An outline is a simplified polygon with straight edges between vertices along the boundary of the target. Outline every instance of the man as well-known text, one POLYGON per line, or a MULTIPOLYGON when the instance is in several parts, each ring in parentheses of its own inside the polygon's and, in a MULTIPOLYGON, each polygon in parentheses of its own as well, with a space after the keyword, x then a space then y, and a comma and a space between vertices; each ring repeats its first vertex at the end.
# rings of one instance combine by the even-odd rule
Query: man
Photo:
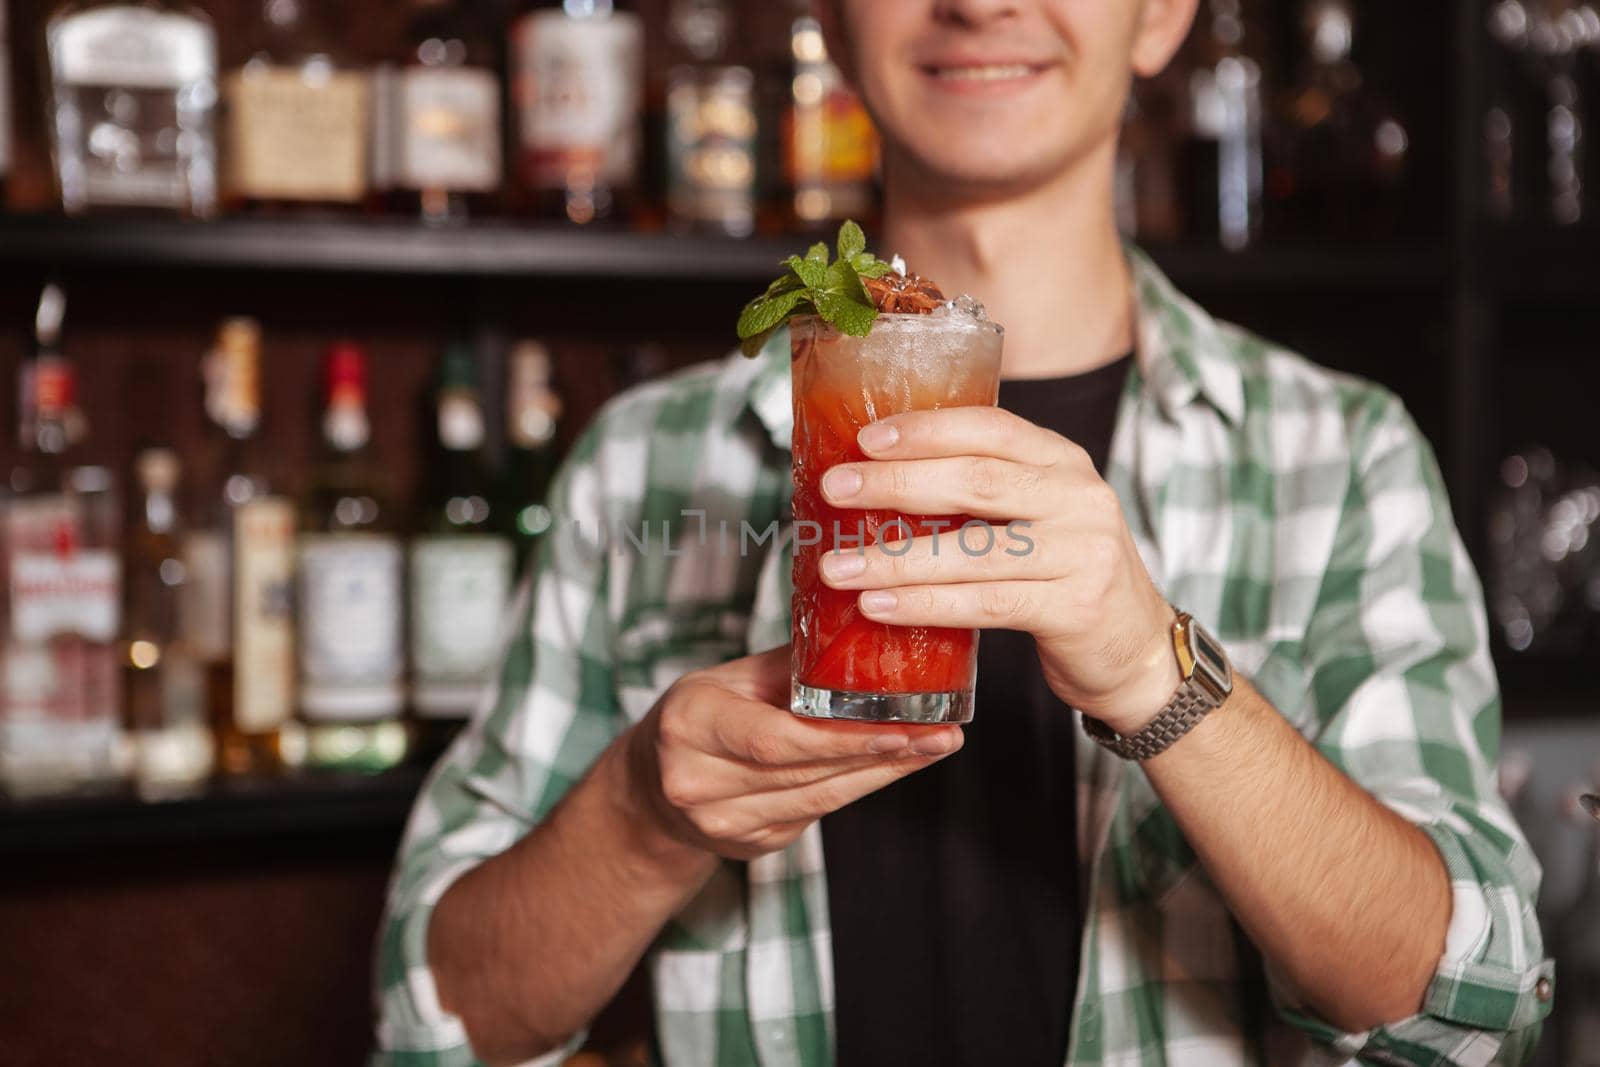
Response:
POLYGON ((967 729, 807 722, 788 713, 788 545, 743 552, 695 536, 693 522, 760 530, 783 513, 789 462, 788 342, 638 389, 607 407, 573 454, 553 496, 560 528, 591 532, 547 540, 492 706, 436 770, 411 821, 380 949, 381 1044, 394 1063, 557 1062, 641 958, 651 955, 658 1052, 668 1064, 979 1063, 1166 1064, 1517 1063, 1527 1054, 1553 994, 1531 909, 1539 871, 1491 785, 1499 712, 1477 584, 1455 533, 1431 455, 1394 397, 1323 371, 1207 317, 1117 239, 1110 195, 1116 136, 1130 78, 1159 72, 1187 33, 1196 0, 838 0, 819 9, 885 140, 886 207, 881 244, 950 291, 976 294, 1007 329, 1002 408, 893 417, 861 431, 867 462, 834 468, 823 489, 836 505, 1029 521, 1030 554, 840 552, 824 561, 823 576, 883 622, 983 627, 977 721, 967 729), (599 529, 676 526, 674 552, 586 548, 599 529), (1233 662, 1196 675, 1180 653, 1202 652, 1209 630, 1233 662), (1202 627, 1177 627, 1173 604, 1202 627))

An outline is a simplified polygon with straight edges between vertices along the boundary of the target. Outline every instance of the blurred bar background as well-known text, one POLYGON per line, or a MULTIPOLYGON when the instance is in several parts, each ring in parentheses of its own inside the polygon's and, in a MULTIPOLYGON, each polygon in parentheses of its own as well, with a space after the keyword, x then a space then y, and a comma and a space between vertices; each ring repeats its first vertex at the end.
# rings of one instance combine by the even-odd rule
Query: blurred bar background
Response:
MULTIPOLYGON (((350 1064, 370 1047, 369 962, 388 866, 409 802, 431 761, 476 702, 513 576, 548 524, 541 497, 554 463, 602 402, 625 386, 731 350, 735 314, 797 244, 876 211, 875 141, 801 3, 664 0, 535 4, 473 0, 206 0, 198 5, 0 1, 0 408, 17 414, 0 441, 0 550, 8 590, 0 625, 0 918, 0 1027, 6 1064, 350 1064)), ((1170 71, 1136 89, 1117 178, 1123 227, 1204 307, 1325 363, 1397 390, 1435 446, 1462 532, 1485 580, 1506 707, 1502 783, 1547 869, 1542 919, 1562 977, 1540 1064, 1600 1063, 1600 845, 1575 796, 1599 776, 1600 443, 1593 431, 1600 380, 1600 138, 1587 123, 1600 102, 1600 11, 1572 0, 1384 4, 1371 0, 1204 0, 1193 36, 1170 71)), ((635 981, 596 1031, 590 1062, 633 1063, 642 1055, 646 999, 635 981)))

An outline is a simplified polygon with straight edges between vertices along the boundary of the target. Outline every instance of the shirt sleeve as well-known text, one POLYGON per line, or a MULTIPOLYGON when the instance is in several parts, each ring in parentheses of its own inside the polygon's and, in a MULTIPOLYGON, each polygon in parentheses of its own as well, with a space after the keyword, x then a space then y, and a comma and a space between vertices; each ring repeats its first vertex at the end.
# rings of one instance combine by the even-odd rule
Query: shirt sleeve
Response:
POLYGON ((1420 828, 1434 842, 1450 874, 1453 904, 1445 951, 1429 984, 1421 1014, 1366 1033, 1342 1033, 1289 1002, 1280 986, 1273 990, 1279 1014, 1315 1039, 1365 1062, 1392 1064, 1520 1064, 1531 1052, 1553 996, 1553 964, 1545 959, 1534 906, 1542 871, 1494 786, 1501 713, 1480 586, 1451 518, 1448 501, 1431 449, 1397 400, 1380 392, 1359 422, 1349 494, 1305 644, 1316 714, 1312 740, 1323 754, 1381 802, 1420 828))
MULTIPOLYGON (((375 972, 377 1023, 375 1063, 407 1067, 448 1067, 476 1063, 462 1021, 441 1008, 426 952, 427 930, 435 904, 457 877, 512 845, 542 820, 623 728, 611 680, 604 555, 583 532, 598 532, 602 503, 591 432, 576 448, 552 487, 550 502, 554 520, 512 608, 499 674, 473 719, 427 779, 405 831, 380 930, 375 972)), ((580 1032, 565 1047, 533 1062, 538 1065, 559 1063, 583 1042, 580 1032)))

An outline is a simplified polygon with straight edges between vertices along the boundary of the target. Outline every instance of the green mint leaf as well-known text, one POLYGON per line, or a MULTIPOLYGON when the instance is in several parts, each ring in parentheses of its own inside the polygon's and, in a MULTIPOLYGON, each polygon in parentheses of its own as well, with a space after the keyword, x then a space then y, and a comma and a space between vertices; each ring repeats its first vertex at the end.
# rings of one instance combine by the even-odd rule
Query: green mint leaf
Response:
POLYGON ((868 335, 877 316, 876 309, 870 305, 860 303, 836 292, 827 291, 816 294, 816 307, 819 315, 842 332, 850 336, 863 337, 868 335))
POLYGON ((867 252, 859 256, 853 257, 851 262, 858 275, 863 278, 882 278, 893 271, 892 265, 876 259, 867 252))
POLYGON ((740 346, 742 354, 748 358, 754 358, 760 355, 765 346, 779 327, 775 326, 763 332, 741 340, 740 346))
POLYGON ((826 284, 826 276, 828 267, 826 257, 820 262, 808 257, 804 259, 797 256, 792 256, 785 261, 790 270, 803 281, 804 285, 809 288, 819 288, 826 284))
POLYGON ((830 265, 826 272, 825 284, 821 287, 824 291, 832 292, 866 306, 872 306, 872 301, 861 282, 856 270, 847 260, 840 260, 830 265))
MULTIPOLYGON (((765 293, 757 300, 775 297, 787 292, 806 288, 804 281, 791 270, 771 283, 765 293)), ((756 303, 753 299, 750 303, 756 303)))
POLYGON ((865 235, 861 227, 854 220, 847 220, 841 226, 837 240, 837 252, 840 260, 848 261, 865 251, 866 245, 865 235))
POLYGON ((847 334, 854 336, 866 336, 878 314, 853 265, 847 260, 838 260, 828 268, 825 287, 814 291, 813 301, 819 315, 847 334))
POLYGON ((841 226, 837 241, 838 258, 830 263, 830 250, 825 243, 816 243, 802 256, 791 256, 783 262, 788 271, 769 285, 763 295, 747 303, 738 318, 737 331, 745 356, 756 357, 778 329, 796 314, 814 313, 847 335, 867 337, 878 313, 861 279, 881 277, 893 268, 866 251, 864 234, 859 224, 848 220, 841 226))
POLYGON ((737 323, 737 334, 742 340, 769 332, 783 323, 800 304, 810 298, 806 289, 795 289, 770 298, 764 298, 747 305, 737 323))

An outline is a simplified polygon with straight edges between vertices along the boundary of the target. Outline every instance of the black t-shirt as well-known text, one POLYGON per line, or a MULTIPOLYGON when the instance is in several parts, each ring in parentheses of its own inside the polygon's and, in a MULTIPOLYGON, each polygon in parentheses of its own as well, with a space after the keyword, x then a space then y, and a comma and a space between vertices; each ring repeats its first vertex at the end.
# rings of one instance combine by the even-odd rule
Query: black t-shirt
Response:
MULTIPOLYGON (((878 1067, 889 1064, 1058 1066, 1064 1061, 1078 973, 1081 919, 1077 878, 1073 717, 1046 685, 1031 635, 988 630, 979 642, 975 721, 967 728, 962 752, 822 819, 835 969, 838 1067, 878 1067)), ((1002 382, 999 405, 1080 444, 1103 472, 1132 356, 1088 373, 1064 378, 1002 382)))

